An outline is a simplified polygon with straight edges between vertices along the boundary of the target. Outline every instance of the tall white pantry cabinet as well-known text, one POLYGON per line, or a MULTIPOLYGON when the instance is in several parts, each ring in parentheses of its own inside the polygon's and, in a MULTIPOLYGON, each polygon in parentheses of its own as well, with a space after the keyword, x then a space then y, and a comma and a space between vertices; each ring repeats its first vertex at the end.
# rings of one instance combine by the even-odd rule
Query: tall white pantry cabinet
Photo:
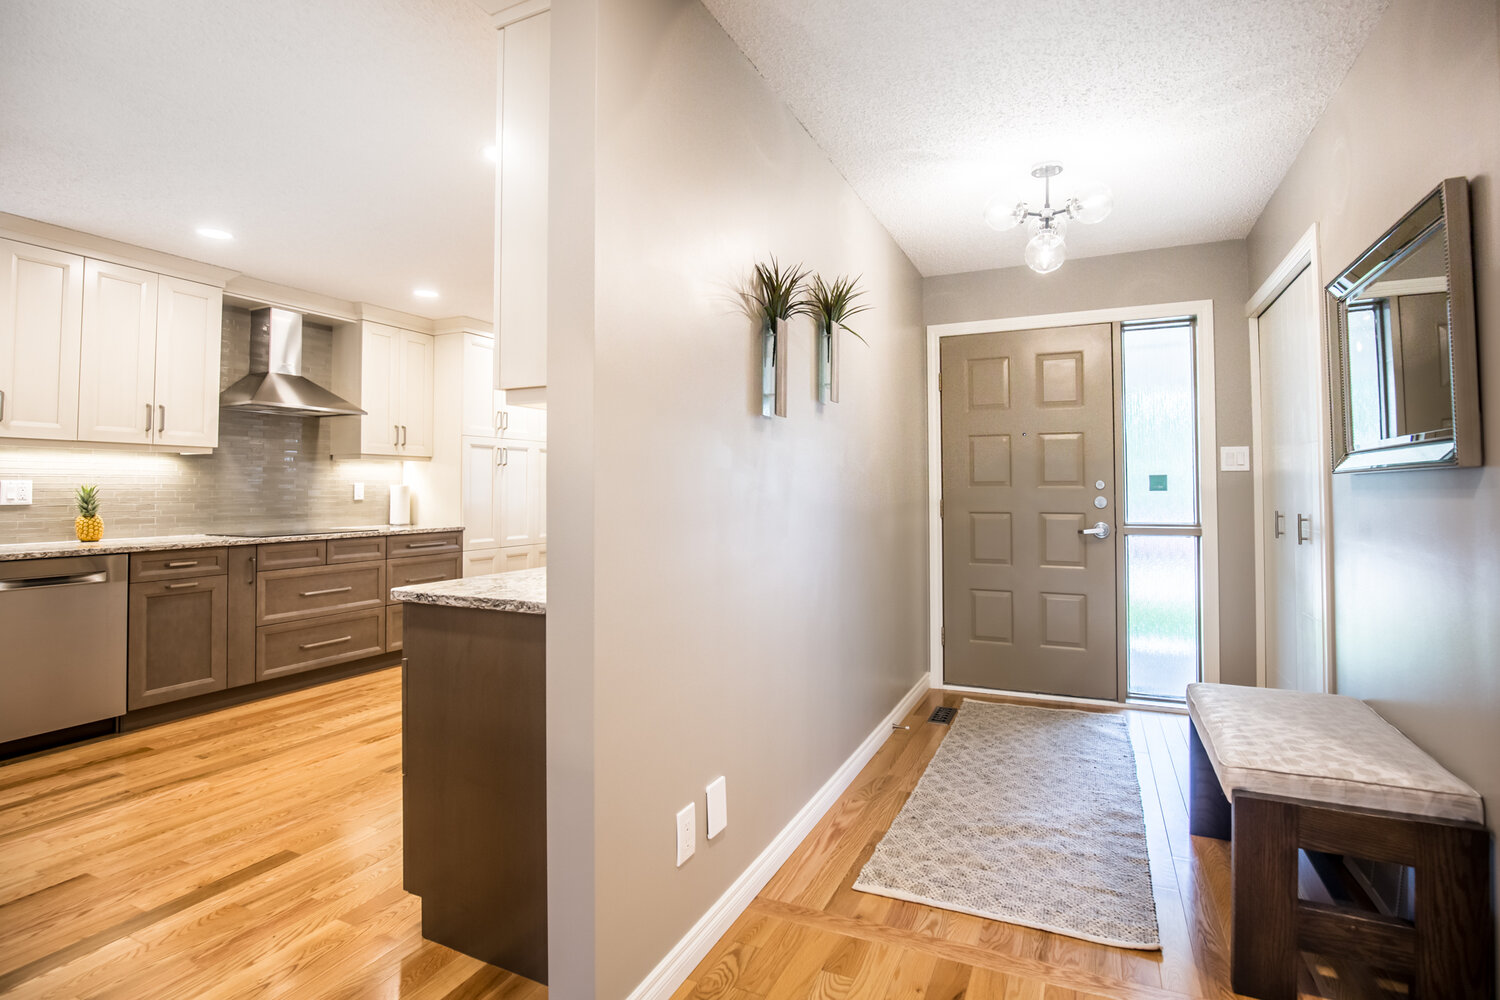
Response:
POLYGON ((488 335, 470 329, 435 336, 434 440, 432 462, 407 466, 407 474, 419 509, 413 512, 422 523, 461 524, 465 526, 463 565, 465 577, 546 566, 546 410, 504 404, 504 393, 493 388, 493 339, 488 335))

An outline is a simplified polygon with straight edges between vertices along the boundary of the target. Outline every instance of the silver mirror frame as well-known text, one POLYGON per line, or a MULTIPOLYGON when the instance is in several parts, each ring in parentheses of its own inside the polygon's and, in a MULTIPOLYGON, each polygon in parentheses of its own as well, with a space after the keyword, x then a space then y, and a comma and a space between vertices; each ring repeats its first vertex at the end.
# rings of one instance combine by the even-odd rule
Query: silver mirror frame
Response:
MULTIPOLYGON (((1482 464, 1482 454, 1469 190, 1467 178, 1447 178, 1325 287, 1329 341, 1329 361, 1333 473, 1349 473, 1438 468, 1474 467, 1482 464), (1381 268, 1416 241, 1409 224, 1436 198, 1440 201, 1447 263, 1449 327, 1449 357, 1453 430, 1412 434, 1382 440, 1378 446, 1355 450, 1352 445, 1348 346, 1347 302, 1371 272, 1381 268)), ((1439 224, 1436 220, 1418 231, 1423 234, 1439 224)))

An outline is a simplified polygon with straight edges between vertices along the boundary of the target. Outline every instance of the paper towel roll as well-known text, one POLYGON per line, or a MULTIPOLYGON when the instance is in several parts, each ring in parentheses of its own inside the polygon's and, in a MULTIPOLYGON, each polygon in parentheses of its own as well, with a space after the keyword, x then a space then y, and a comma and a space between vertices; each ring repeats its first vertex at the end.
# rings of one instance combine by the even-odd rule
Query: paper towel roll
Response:
POLYGON ((409 525, 411 521, 411 498, 410 487, 405 484, 392 484, 390 488, 389 525, 409 525))

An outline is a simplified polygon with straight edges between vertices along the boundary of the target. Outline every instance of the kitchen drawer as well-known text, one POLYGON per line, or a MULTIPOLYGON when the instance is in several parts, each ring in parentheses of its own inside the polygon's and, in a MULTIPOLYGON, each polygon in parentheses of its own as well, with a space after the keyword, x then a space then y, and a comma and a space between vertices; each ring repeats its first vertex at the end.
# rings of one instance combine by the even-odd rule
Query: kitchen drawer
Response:
POLYGON ((371 610, 323 617, 307 621, 265 626, 257 629, 256 680, 261 681, 280 676, 381 654, 386 650, 386 607, 371 610))
POLYGON ((228 548, 212 548, 159 552, 139 553, 131 555, 129 577, 131 583, 194 577, 224 575, 227 571, 228 548))
POLYGON ((327 542, 320 540, 314 541, 293 541, 258 546, 258 569, 262 572, 274 570, 323 565, 327 560, 327 542))
POLYGON ((386 609, 387 617, 386 629, 387 651, 396 651, 402 649, 404 614, 404 604, 393 604, 386 609))
POLYGON ((264 625, 356 610, 382 607, 389 601, 386 583, 386 562, 374 562, 340 566, 309 567, 257 573, 257 625, 264 625))
POLYGON ((387 556, 386 538, 382 536, 328 540, 327 545, 327 564, 337 564, 378 560, 384 560, 387 556))
POLYGON ((387 554, 389 558, 394 559, 410 556, 460 552, 462 547, 462 532, 457 532, 446 533, 393 535, 388 538, 387 554))
POLYGON ((390 589, 411 584, 428 583, 461 578, 461 553, 421 556, 390 560, 387 564, 387 584, 390 589))

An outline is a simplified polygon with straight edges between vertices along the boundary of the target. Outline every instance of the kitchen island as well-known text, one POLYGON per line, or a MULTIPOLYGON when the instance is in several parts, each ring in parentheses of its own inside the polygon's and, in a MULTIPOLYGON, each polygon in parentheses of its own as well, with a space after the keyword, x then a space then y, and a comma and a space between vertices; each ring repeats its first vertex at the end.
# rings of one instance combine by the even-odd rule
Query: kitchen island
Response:
POLYGON ((395 588, 391 593, 404 606, 403 735, 404 887, 422 898, 422 936, 540 983, 547 980, 545 721, 545 674, 546 570, 542 568, 395 588))

